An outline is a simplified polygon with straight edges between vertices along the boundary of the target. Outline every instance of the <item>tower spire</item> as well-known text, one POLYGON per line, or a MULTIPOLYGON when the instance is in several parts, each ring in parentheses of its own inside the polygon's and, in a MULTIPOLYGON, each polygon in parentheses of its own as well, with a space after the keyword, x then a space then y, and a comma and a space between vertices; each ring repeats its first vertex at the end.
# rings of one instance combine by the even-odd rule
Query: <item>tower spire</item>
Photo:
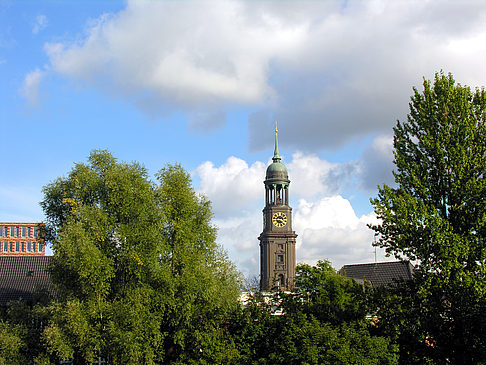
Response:
POLYGON ((279 155, 278 146, 278 140, 277 136, 278 134, 277 123, 275 120, 275 145, 274 154, 273 158, 272 158, 274 162, 280 162, 281 159, 279 155))
POLYGON ((265 188, 265 206, 263 210, 263 230, 259 237, 260 245, 260 287, 261 291, 270 291, 276 289, 287 291, 293 289, 295 285, 295 247, 297 234, 292 229, 292 209, 289 204, 289 187, 290 181, 288 177, 288 172, 284 164, 280 162, 281 158, 279 154, 278 145, 278 135, 277 122, 275 122, 275 147, 273 161, 267 168, 264 182, 265 188))

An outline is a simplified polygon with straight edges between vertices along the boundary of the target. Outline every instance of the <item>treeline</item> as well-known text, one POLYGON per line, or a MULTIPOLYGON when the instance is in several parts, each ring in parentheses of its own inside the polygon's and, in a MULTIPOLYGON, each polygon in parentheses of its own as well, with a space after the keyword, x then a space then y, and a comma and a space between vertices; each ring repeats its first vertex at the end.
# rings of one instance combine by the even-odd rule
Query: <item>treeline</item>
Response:
POLYGON ((212 226, 209 201, 193 192, 189 175, 178 165, 170 165, 160 171, 152 182, 143 166, 136 163, 120 163, 107 151, 93 151, 87 164, 77 163, 70 173, 45 187, 42 205, 47 218, 46 235, 55 253, 51 273, 57 294, 50 298, 40 296, 36 304, 15 303, 2 310, 0 324, 0 364, 53 364, 64 358, 76 364, 87 364, 101 357, 113 364, 486 364, 486 148, 486 91, 458 85, 451 76, 438 73, 432 82, 425 79, 422 92, 414 89, 407 121, 397 123, 394 129, 395 186, 379 186, 378 196, 372 200, 380 224, 369 227, 377 233, 377 244, 390 254, 412 260, 416 266, 413 280, 388 287, 372 288, 337 275, 328 262, 320 261, 316 266, 298 265, 295 292, 263 297, 259 292, 250 295, 244 306, 240 301, 241 277, 216 242, 216 229, 212 226))
POLYGON ((299 363, 328 364, 369 363, 397 363, 396 347, 386 338, 373 334, 371 324, 363 319, 368 311, 363 287, 336 274, 328 263, 320 263, 317 267, 299 266, 297 282, 299 290, 291 295, 281 293, 265 299, 255 292, 242 306, 240 276, 216 242, 216 229, 210 223, 212 215, 209 202, 194 192, 189 175, 178 165, 169 165, 156 174, 157 182, 151 182, 144 167, 136 163, 120 163, 107 151, 93 151, 86 164, 78 162, 66 177, 59 178, 44 188, 44 199, 41 204, 46 214, 46 237, 51 243, 54 254, 50 271, 56 291, 49 299, 46 292, 36 304, 12 303, 4 312, 0 327, 0 364, 51 364, 70 359, 75 364, 88 364, 101 358, 112 364, 280 364, 299 363), (285 315, 275 316, 275 306, 280 306, 285 315))

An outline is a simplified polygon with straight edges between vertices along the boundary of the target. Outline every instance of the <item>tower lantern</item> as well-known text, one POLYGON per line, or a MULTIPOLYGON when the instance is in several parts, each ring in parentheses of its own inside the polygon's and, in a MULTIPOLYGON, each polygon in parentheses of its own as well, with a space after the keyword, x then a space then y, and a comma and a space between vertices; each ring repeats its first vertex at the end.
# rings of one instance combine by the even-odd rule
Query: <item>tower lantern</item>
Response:
POLYGON ((282 164, 278 149, 278 134, 277 125, 275 125, 275 147, 274 151, 273 162, 268 166, 264 183, 265 187, 265 206, 263 210, 263 230, 259 237, 260 243, 260 290, 265 291, 277 289, 284 290, 289 290, 293 288, 295 276, 295 243, 297 235, 292 230, 292 209, 289 205, 289 182, 287 168, 282 164))

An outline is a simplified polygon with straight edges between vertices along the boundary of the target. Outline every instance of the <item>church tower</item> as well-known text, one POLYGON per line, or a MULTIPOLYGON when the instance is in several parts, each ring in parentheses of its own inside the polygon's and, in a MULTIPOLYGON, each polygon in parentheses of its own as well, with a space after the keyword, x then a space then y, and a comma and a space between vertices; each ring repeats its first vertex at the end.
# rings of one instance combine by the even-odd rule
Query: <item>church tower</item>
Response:
POLYGON ((266 177, 264 182, 265 188, 265 206, 263 210, 263 232, 259 235, 260 247, 260 288, 263 292, 275 289, 286 290, 292 289, 294 285, 295 273, 295 244, 297 235, 292 230, 292 209, 289 205, 289 186, 290 182, 286 168, 281 162, 278 149, 278 144, 277 127, 275 127, 275 147, 273 161, 268 167, 266 171, 266 177))

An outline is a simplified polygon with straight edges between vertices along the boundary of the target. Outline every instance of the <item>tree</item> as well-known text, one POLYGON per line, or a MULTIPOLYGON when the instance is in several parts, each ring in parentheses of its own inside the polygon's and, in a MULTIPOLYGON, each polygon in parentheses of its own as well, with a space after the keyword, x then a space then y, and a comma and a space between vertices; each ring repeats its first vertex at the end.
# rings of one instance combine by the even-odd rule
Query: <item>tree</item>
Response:
POLYGON ((94 151, 90 155, 88 164, 77 163, 66 178, 59 178, 44 188, 45 197, 41 204, 47 217, 47 228, 54 254, 52 277, 60 296, 48 306, 50 321, 43 334, 50 350, 62 358, 72 358, 77 363, 87 363, 100 356, 108 358, 112 364, 163 363, 210 356, 205 349, 215 345, 215 335, 220 329, 223 317, 236 306, 239 293, 238 274, 216 242, 216 230, 210 223, 211 216, 210 203, 203 197, 198 197, 192 188, 189 176, 179 165, 170 165, 160 171, 157 184, 150 181, 146 169, 137 163, 120 163, 107 151, 94 151))
POLYGON ((472 90, 455 82, 452 75, 445 75, 441 72, 435 75, 433 83, 425 79, 422 93, 415 89, 410 101, 410 112, 405 123, 398 121, 394 129, 395 187, 384 185, 380 187, 378 197, 371 200, 381 224, 372 226, 379 238, 377 245, 386 249, 387 253, 412 260, 416 263, 415 298, 410 308, 417 316, 414 326, 423 334, 430 349, 430 358, 437 363, 447 363, 468 364, 486 361, 486 321, 484 315, 486 303, 486 93, 484 89, 472 90))
POLYGON ((22 363, 26 360, 22 355, 22 350, 25 346, 24 339, 26 330, 21 326, 12 324, 2 320, 0 320, 0 365, 18 364, 22 363))
POLYGON ((354 280, 338 274, 328 261, 318 261, 315 267, 305 264, 299 264, 296 269, 296 286, 295 293, 288 297, 296 306, 292 307, 312 315, 321 321, 336 324, 361 320, 366 316, 368 308, 367 307, 366 293, 369 291, 369 287, 358 284, 354 280))
POLYGON ((238 364, 397 364, 396 347, 385 337, 373 335, 371 322, 365 320, 365 289, 351 279, 338 275, 328 262, 319 261, 316 266, 297 265, 296 290, 292 293, 276 293, 271 297, 263 297, 258 293, 252 297, 238 315, 232 318, 229 330, 239 352, 238 364), (272 306, 282 306, 281 315, 272 315, 272 306))

